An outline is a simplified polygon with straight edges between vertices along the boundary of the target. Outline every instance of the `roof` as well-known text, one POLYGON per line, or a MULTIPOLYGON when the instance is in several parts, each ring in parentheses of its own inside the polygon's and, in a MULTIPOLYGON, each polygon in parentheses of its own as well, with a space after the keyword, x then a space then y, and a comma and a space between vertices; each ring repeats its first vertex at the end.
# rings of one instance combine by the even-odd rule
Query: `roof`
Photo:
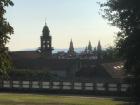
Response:
POLYGON ((36 59, 40 57, 40 56, 39 52, 35 51, 13 51, 9 53, 11 54, 10 55, 12 59, 36 59))
POLYGON ((125 75, 124 76, 124 71, 123 67, 124 63, 120 61, 120 62, 107 63, 103 63, 102 65, 106 70, 112 77, 113 78, 118 78, 123 79, 125 75))
MULTIPOLYGON (((13 52, 10 52, 11 57, 14 65, 17 69, 44 69, 60 71, 65 70, 69 70, 76 66, 77 63, 78 65, 78 60, 76 59, 44 59, 40 57, 40 53, 36 51, 17 51, 13 52)), ((105 71, 113 78, 119 79, 123 79, 125 75, 124 76, 123 62, 114 62, 110 63, 103 63, 101 64, 105 71)), ((93 62, 93 60, 80 60, 80 64, 82 64, 84 68, 84 65, 87 65, 88 66, 93 64, 96 65, 96 61, 93 62)))
POLYGON ((27 68, 34 69, 45 69, 49 68, 47 69, 60 70, 68 70, 75 64, 76 60, 64 59, 48 59, 42 58, 39 52, 35 51, 13 51, 15 52, 10 52, 10 55, 15 68, 24 69, 29 69, 27 68))

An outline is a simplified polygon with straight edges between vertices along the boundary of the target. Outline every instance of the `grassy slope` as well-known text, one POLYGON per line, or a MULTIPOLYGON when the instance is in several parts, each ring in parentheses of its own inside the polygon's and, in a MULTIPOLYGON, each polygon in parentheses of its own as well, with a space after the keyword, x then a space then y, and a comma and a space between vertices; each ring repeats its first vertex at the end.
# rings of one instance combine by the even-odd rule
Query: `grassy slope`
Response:
POLYGON ((7 93, 0 93, 0 105, 120 105, 124 102, 119 101, 115 101, 111 98, 102 98, 88 97, 72 96, 64 96, 50 95, 46 95, 30 94, 23 94, 7 93))

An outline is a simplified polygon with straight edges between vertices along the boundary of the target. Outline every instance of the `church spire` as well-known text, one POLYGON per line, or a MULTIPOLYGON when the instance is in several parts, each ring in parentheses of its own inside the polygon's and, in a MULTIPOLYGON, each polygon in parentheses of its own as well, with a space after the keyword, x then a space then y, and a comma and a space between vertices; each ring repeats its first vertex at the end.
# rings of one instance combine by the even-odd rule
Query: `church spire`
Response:
POLYGON ((72 56, 75 54, 73 43, 72 39, 71 39, 69 48, 68 53, 71 57, 72 56))
POLYGON ((102 50, 100 40, 98 42, 97 50, 100 51, 102 50))
POLYGON ((97 47, 97 56, 99 61, 101 61, 102 57, 102 49, 101 44, 99 39, 97 47))
POLYGON ((87 48, 87 49, 90 54, 92 51, 92 46, 90 40, 87 48))
POLYGON ((71 38, 69 49, 70 52, 74 52, 73 42, 71 38))

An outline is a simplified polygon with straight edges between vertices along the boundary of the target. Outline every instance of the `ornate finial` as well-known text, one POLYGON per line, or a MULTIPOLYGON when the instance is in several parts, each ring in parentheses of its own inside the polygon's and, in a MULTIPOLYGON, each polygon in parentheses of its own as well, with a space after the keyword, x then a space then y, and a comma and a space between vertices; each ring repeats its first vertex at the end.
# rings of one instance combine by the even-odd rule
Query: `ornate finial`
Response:
POLYGON ((45 26, 47 26, 46 19, 45 17, 45 26))
POLYGON ((101 46, 100 41, 99 39, 98 44, 98 46, 101 46))
POLYGON ((101 51, 102 49, 101 45, 100 40, 98 41, 97 50, 101 51))
POLYGON ((90 39, 89 42, 90 43, 91 43, 90 39))
POLYGON ((72 39, 71 37, 71 41, 72 43, 72 39))

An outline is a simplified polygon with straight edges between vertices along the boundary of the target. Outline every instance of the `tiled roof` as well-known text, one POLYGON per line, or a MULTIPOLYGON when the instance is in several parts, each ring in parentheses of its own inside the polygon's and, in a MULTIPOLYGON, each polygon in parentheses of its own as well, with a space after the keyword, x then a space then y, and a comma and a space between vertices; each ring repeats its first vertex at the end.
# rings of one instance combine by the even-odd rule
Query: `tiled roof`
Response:
POLYGON ((75 62, 74 64, 75 60, 67 59, 45 59, 41 58, 40 54, 38 52, 34 51, 17 51, 13 52, 10 52, 10 55, 14 65, 16 66, 14 67, 25 68, 35 69, 43 68, 41 69, 50 68, 54 70, 60 70, 69 69, 73 64, 74 66, 75 62))
POLYGON ((40 56, 39 52, 35 51, 12 51, 14 52, 10 52, 10 57, 11 55, 12 59, 36 59, 40 57, 40 56))

